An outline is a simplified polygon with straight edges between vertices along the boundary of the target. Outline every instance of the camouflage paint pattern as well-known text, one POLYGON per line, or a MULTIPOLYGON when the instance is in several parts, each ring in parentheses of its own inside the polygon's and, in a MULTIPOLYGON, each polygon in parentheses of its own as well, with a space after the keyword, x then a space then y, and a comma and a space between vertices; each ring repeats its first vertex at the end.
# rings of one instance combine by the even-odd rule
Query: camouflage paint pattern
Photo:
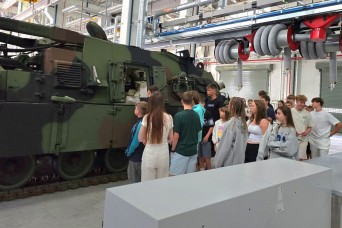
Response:
POLYGON ((135 89, 136 82, 146 81, 148 87, 155 83, 164 95, 166 102, 166 109, 169 113, 173 114, 182 109, 179 100, 179 95, 185 90, 194 89, 205 95, 207 83, 215 83, 211 74, 193 66, 193 59, 186 57, 179 57, 167 52, 152 52, 133 47, 116 44, 103 40, 78 34, 72 38, 73 32, 61 29, 33 25, 25 22, 19 23, 15 20, 0 18, 0 29, 19 32, 48 38, 56 42, 76 44, 79 46, 47 46, 38 50, 38 54, 30 57, 18 58, 18 66, 14 66, 4 58, 0 58, 0 157, 57 153, 127 147, 131 128, 136 120, 134 113, 134 103, 126 101, 129 89, 135 89), (19 59, 25 59, 26 63, 32 70, 20 69, 19 59), (51 100, 52 96, 61 97, 60 101, 51 100), (55 34, 56 30, 62 31, 65 36, 55 34))

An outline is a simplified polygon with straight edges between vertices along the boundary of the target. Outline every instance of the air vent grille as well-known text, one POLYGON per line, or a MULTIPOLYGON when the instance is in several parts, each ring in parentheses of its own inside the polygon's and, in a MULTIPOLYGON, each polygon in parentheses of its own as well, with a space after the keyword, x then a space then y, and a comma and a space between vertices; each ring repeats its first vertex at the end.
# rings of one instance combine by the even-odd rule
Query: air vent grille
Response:
POLYGON ((80 63, 61 61, 55 61, 55 86, 58 87, 81 88, 81 65, 80 63))

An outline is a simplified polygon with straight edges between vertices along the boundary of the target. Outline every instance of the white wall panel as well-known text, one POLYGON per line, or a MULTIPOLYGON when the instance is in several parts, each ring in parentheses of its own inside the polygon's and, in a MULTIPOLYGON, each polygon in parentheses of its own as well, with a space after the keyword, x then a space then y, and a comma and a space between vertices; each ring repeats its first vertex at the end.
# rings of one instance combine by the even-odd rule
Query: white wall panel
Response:
POLYGON ((320 96, 320 88, 321 84, 320 79, 320 74, 319 70, 316 69, 315 65, 317 61, 313 60, 303 60, 299 62, 297 85, 297 93, 295 94, 303 94, 307 96, 308 100, 307 104, 311 104, 311 100, 312 98, 320 96))
POLYGON ((281 95, 283 91, 282 85, 282 76, 283 78, 282 66, 281 62, 277 62, 279 61, 275 62, 272 62, 273 69, 270 73, 269 78, 270 79, 269 84, 269 94, 271 101, 271 103, 277 103, 276 101, 280 100, 285 98, 281 96, 281 95))
POLYGON ((269 72, 272 71, 272 65, 268 64, 260 64, 258 65, 243 65, 243 74, 242 78, 243 82, 243 87, 239 91, 237 86, 238 84, 238 73, 236 67, 232 66, 218 66, 217 68, 220 72, 220 80, 224 82, 226 87, 224 90, 220 90, 229 94, 230 98, 236 96, 245 98, 246 100, 251 99, 258 99, 258 91, 263 90, 268 91, 269 76, 269 72))
MULTIPOLYGON (((297 79, 293 79, 296 76, 294 70, 290 72, 290 76, 286 74, 283 69, 283 63, 280 61, 267 61, 253 62, 245 64, 243 66, 253 65, 272 64, 272 69, 269 74, 269 78, 268 87, 264 88, 264 90, 268 91, 272 103, 276 103, 278 100, 282 100, 286 101, 287 95, 291 93, 292 90, 295 95, 302 94, 307 95, 308 99, 307 105, 311 104, 311 100, 312 98, 320 96, 321 83, 320 74, 319 70, 316 69, 315 65, 317 61, 313 60, 302 60, 298 62, 298 72, 297 79), (287 78, 291 76, 291 79, 287 78)), ((210 69, 214 77, 217 81, 220 77, 220 73, 213 69, 220 65, 211 65, 210 69)), ((247 81, 249 77, 243 77, 244 84, 249 84, 254 82, 247 81)), ((230 92, 235 94, 235 91, 230 92)), ((292 68, 294 65, 292 62, 292 68)), ((232 66, 237 66, 233 64, 232 66)))

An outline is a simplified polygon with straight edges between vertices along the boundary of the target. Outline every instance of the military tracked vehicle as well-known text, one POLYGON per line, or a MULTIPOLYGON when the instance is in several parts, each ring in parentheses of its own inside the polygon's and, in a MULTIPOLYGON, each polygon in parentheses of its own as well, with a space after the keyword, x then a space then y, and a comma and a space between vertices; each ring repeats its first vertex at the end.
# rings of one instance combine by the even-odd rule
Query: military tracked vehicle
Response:
POLYGON ((92 22, 86 25, 91 36, 87 36, 71 31, 55 27, 49 27, 0 17, 0 50, 1 54, 0 61, 0 190, 14 189, 23 186, 35 175, 37 162, 47 157, 52 160, 55 172, 64 180, 72 180, 81 178, 89 173, 93 166, 95 160, 100 160, 109 172, 117 172, 126 169, 127 161, 123 151, 128 142, 131 128, 135 121, 134 111, 134 103, 146 96, 148 86, 156 85, 164 95, 166 108, 169 113, 174 113, 181 109, 179 95, 184 91, 195 90, 204 95, 206 91, 206 84, 215 83, 211 74, 193 65, 193 60, 185 50, 178 56, 165 51, 157 52, 144 50, 136 47, 116 44, 108 41, 104 32, 98 25, 92 22), (16 34, 24 34, 26 38, 16 34))

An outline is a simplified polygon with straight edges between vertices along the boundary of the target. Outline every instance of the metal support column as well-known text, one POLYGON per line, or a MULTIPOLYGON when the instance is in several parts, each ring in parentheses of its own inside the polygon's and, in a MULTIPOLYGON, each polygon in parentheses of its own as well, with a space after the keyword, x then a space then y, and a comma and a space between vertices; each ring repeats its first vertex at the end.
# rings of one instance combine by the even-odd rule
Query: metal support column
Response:
POLYGON ((143 48, 143 47, 145 43, 145 34, 146 22, 147 4, 147 0, 139 0, 138 16, 137 29, 136 42, 136 46, 139 47, 143 48))
POLYGON ((116 39, 117 39, 117 32, 118 28, 119 20, 121 20, 121 16, 116 16, 114 22, 114 27, 113 38, 112 42, 114 43, 118 43, 116 39))
POLYGON ((140 0, 124 0, 122 4, 122 12, 126 12, 122 14, 120 30, 120 44, 131 45, 137 45, 137 36, 138 17, 140 4, 140 0))

